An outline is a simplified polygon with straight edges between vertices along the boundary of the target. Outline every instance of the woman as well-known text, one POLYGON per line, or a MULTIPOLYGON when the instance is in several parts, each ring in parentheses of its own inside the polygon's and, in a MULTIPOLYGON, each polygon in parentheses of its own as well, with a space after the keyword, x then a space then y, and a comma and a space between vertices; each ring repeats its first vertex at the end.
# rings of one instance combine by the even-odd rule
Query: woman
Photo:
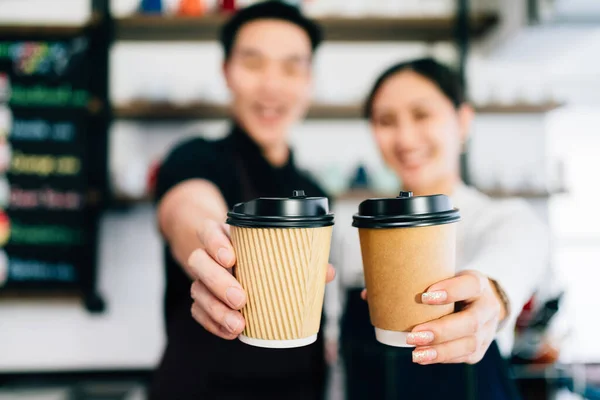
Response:
POLYGON ((506 366, 496 344, 496 337, 505 352, 510 350, 510 334, 518 313, 532 293, 547 262, 547 235, 544 228, 522 200, 496 201, 462 183, 460 176, 460 159, 474 114, 472 107, 466 103, 463 89, 457 76, 453 71, 430 58, 393 65, 377 80, 365 105, 365 114, 370 123, 374 138, 385 162, 398 176, 405 191, 411 191, 416 195, 447 194, 461 211, 462 220, 458 227, 457 262, 459 272, 455 277, 432 285, 423 296, 423 303, 436 304, 457 303, 457 313, 415 327, 408 340, 416 349, 393 348, 376 343, 366 304, 359 297, 367 298, 366 292, 360 292, 365 283, 356 279, 360 263, 360 249, 356 231, 348 227, 334 261, 340 269, 342 283, 347 287, 345 308, 341 326, 342 353, 347 376, 346 391, 349 399, 379 398, 384 399, 419 398, 470 399, 513 399, 516 395, 508 378, 506 366))

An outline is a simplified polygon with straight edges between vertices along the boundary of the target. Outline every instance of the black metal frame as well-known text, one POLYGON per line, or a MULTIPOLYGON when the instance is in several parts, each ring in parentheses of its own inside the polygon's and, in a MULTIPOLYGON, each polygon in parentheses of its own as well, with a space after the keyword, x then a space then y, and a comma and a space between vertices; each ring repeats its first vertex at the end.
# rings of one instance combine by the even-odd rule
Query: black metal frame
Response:
MULTIPOLYGON (((467 64, 470 42, 470 35, 469 0, 457 0, 456 27, 456 43, 458 55, 458 71, 463 88, 466 91, 468 87, 466 73, 467 64)), ((470 178, 468 172, 468 163, 467 148, 461 156, 460 163, 461 177, 466 184, 470 184, 470 178)))
POLYGON ((89 312, 104 312, 106 305, 97 288, 99 235, 99 223, 108 193, 108 135, 112 117, 111 112, 109 90, 109 50, 112 37, 112 22, 109 0, 92 0, 93 24, 91 28, 91 53, 94 79, 90 82, 90 92, 98 102, 99 111, 90 116, 90 120, 87 144, 87 148, 89 171, 88 182, 91 189, 88 198, 89 202, 86 225, 86 230, 91 233, 86 252, 87 262, 92 267, 87 270, 89 275, 83 277, 84 303, 89 312))
POLYGON ((528 0, 527 3, 527 15, 528 23, 531 24, 536 24, 540 22, 539 0, 528 0))
POLYGON ((456 42, 458 53, 458 70, 461 78, 462 84, 466 89, 466 66, 470 42, 470 37, 469 0, 457 0, 456 27, 456 42))

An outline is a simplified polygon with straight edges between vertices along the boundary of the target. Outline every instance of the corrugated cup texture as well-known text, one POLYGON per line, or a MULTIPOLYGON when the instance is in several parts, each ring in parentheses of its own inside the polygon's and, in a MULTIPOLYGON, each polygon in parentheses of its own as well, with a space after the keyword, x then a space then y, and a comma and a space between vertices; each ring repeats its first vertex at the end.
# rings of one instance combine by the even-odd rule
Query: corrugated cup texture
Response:
POLYGON ((243 335, 252 338, 267 340, 289 340, 305 338, 317 334, 319 329, 323 303, 327 268, 331 242, 332 226, 313 228, 250 228, 231 226, 231 235, 237 258, 234 274, 248 294, 247 304, 241 311, 247 323, 243 335))

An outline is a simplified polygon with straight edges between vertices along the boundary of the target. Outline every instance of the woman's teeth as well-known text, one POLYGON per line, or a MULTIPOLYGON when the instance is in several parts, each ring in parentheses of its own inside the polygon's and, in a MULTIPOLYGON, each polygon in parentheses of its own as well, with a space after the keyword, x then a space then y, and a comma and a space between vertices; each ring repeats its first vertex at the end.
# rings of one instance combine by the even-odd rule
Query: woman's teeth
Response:
POLYGON ((258 113, 260 117, 267 119, 271 119, 279 117, 282 113, 280 108, 276 107, 259 107, 258 109, 258 113))

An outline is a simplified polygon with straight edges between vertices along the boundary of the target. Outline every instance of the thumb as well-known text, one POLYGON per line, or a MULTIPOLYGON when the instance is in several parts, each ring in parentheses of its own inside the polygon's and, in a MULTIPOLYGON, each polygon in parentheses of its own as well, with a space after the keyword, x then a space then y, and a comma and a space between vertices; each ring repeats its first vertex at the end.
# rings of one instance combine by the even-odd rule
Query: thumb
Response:
POLYGON ((222 224, 208 219, 203 221, 202 225, 197 232, 202 247, 210 257, 214 259, 218 263, 225 268, 230 268, 237 262, 231 240, 222 224))

